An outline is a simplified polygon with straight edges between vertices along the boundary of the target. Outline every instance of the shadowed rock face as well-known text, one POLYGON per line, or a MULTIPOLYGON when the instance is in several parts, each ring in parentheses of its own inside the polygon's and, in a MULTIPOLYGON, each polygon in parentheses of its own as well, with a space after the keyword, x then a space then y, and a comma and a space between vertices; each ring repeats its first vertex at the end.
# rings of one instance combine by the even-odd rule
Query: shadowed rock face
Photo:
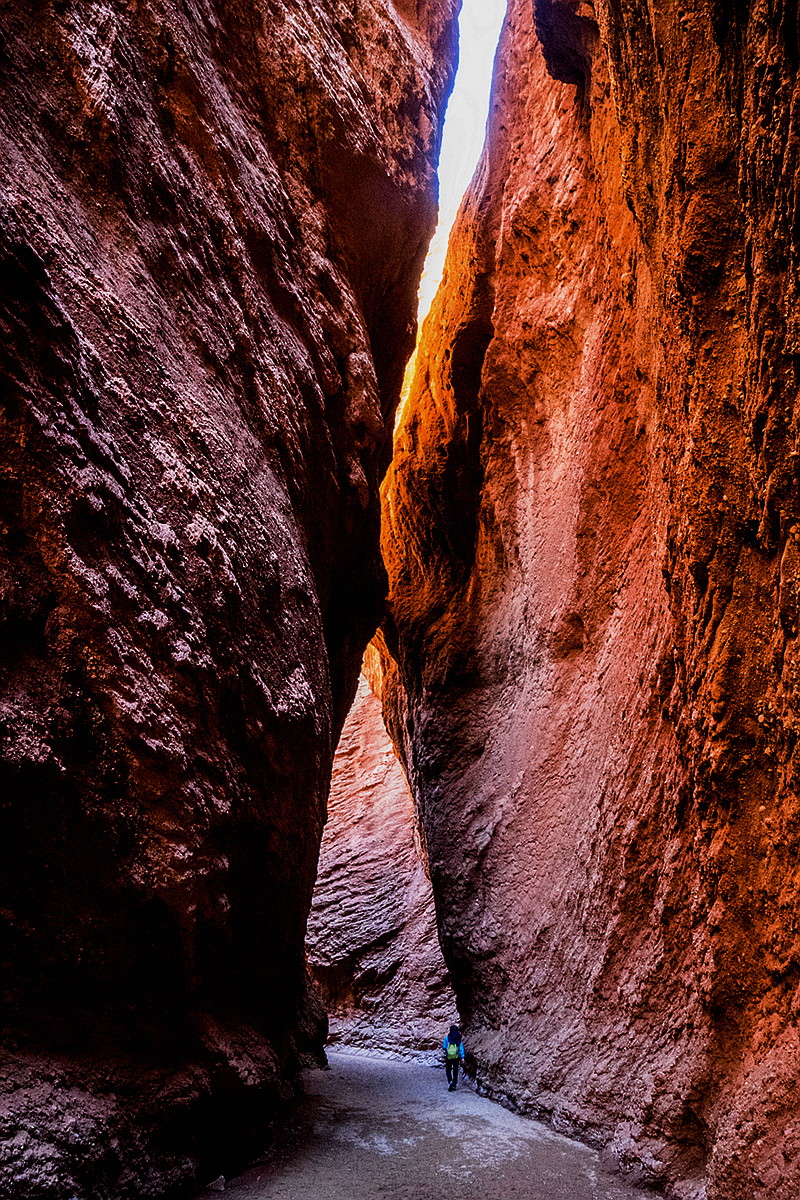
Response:
POLYGON ((318 874, 307 932, 307 955, 311 973, 330 1016, 330 1041, 347 1047, 437 1061, 442 1039, 450 1025, 458 1020, 437 936, 433 896, 415 823, 414 806, 404 774, 389 739, 382 719, 380 663, 376 651, 369 647, 364 664, 370 678, 363 677, 337 747, 318 874))
POLYGON ((454 231, 441 291, 424 329, 417 370, 384 493, 384 554, 392 586, 386 640, 398 665, 385 688, 387 717, 407 767, 424 828, 445 956, 485 1086, 610 1148, 619 1159, 684 1196, 794 1198, 800 1189, 798 904, 800 841, 797 758, 800 537, 797 445, 800 116, 796 3, 728 5, 602 0, 593 5, 512 0, 497 64, 487 147, 454 231))
POLYGON ((335 741, 355 691, 362 651, 381 614, 386 584, 378 552, 378 485, 405 360, 413 343, 416 283, 435 214, 435 158, 454 56, 453 0, 308 4, 262 0, 76 4, 5 4, 0 22, 2 473, 0 477, 0 1003, 5 1031, 0 1192, 18 1197, 152 1195, 261 1142, 276 1102, 290 1092, 299 1051, 322 1046, 325 1014, 305 997, 303 942, 335 741))

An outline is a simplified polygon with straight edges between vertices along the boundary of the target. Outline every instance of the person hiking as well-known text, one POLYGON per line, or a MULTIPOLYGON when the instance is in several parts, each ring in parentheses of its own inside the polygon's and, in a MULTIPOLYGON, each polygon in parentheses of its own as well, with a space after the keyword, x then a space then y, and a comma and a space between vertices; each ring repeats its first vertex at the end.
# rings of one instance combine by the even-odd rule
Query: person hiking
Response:
POLYGON ((446 1072, 450 1091, 456 1090, 458 1077, 459 1065, 464 1059, 464 1047, 461 1033, 457 1026, 452 1025, 448 1034, 444 1039, 443 1044, 445 1055, 446 1072))

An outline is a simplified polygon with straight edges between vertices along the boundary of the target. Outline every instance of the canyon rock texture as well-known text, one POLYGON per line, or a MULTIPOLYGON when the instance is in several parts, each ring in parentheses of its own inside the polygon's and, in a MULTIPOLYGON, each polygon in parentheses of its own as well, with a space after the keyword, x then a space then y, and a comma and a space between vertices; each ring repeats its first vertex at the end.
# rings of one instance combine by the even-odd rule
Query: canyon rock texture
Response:
POLYGON ((4 1052, 0 1066, 0 1194, 16 1197, 139 1197, 189 1185, 263 1142, 277 1103, 292 1092, 301 1054, 322 1051, 326 1015, 307 993, 303 947, 334 746, 356 687, 362 652, 382 613, 386 582, 378 551, 379 477, 389 458, 393 412, 414 334, 416 288, 436 209, 435 161, 455 53, 454 0, 233 0, 132 0, 128 3, 5 3, 0 20, 2 475, 0 482, 0 960, 4 1052))
POLYGON ((384 555, 391 580, 385 711, 422 819, 445 956, 484 1086, 608 1148, 619 1162, 686 1199, 789 1200, 800 1194, 800 748, 800 444, 797 403, 800 378, 800 59, 797 0, 681 4, 676 0, 511 0, 497 60, 487 146, 453 233, 442 287, 423 331, 414 380, 384 493, 384 555))
POLYGON ((415 826, 414 807, 405 776, 387 735, 381 712, 379 659, 370 647, 369 683, 363 676, 336 750, 326 824, 307 935, 307 953, 311 973, 330 1016, 330 1041, 352 1048, 436 1062, 444 1032, 458 1019, 438 941, 433 896, 415 826))

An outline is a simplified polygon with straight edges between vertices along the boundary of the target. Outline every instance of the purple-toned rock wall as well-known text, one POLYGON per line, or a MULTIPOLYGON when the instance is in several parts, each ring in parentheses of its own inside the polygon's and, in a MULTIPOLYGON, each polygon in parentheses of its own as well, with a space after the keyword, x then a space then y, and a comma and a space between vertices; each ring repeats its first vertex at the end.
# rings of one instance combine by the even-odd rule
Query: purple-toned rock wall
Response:
POLYGON ((0 388, 0 962, 4 1055, 0 1069, 0 1192, 24 1198, 153 1196, 262 1145, 276 1105, 293 1090, 299 1055, 322 1047, 325 1013, 307 998, 303 947, 335 741, 354 694, 362 652, 382 613, 386 581, 378 550, 379 490, 404 365, 413 344, 416 288, 436 209, 435 163, 455 52, 454 0, 301 4, 292 0, 134 0, 127 4, 48 2, 4 4, 0 20, 0 388))

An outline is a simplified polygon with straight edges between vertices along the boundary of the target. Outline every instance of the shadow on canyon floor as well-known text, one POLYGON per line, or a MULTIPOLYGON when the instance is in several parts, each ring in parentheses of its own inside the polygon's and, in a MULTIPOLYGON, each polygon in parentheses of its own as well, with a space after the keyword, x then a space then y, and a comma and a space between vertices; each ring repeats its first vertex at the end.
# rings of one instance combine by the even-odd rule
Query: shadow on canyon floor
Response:
MULTIPOLYGON (((331 1071, 312 1070, 305 1075, 306 1098, 277 1144, 275 1155, 250 1167, 243 1175, 225 1184, 225 1194, 235 1200, 319 1200, 324 1197, 358 1200, 385 1196, 397 1200, 448 1200, 453 1195, 466 1194, 488 1200, 644 1200, 653 1194, 630 1188, 603 1170, 596 1152, 513 1113, 460 1085, 457 1093, 449 1094, 443 1070, 382 1059, 348 1055, 338 1051, 330 1054, 331 1071)), ((209 1189, 199 1194, 205 1200, 218 1193, 209 1189)))

